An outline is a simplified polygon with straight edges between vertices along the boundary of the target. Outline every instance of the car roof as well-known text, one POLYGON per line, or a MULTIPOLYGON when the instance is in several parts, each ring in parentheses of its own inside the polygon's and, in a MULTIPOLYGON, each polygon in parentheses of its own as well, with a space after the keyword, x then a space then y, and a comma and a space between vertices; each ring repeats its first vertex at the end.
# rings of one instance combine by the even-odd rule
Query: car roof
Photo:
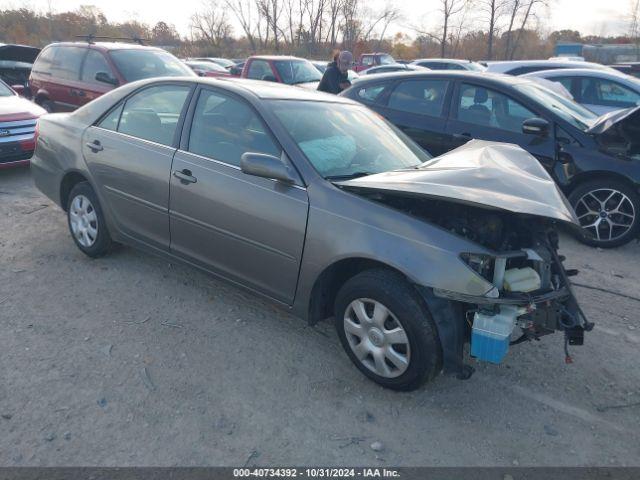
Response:
MULTIPOLYGON (((346 98, 345 98, 315 90, 278 83, 234 77, 200 77, 196 78, 188 77, 184 77, 190 81, 194 81, 203 84, 208 84, 214 86, 225 86, 230 87, 235 90, 241 90, 246 93, 261 99, 276 100, 302 100, 352 104, 361 105, 346 98)), ((171 80, 170 76, 167 80, 171 80)))
POLYGON ((405 71, 384 73, 368 76, 361 76, 355 84, 359 86, 368 83, 377 82, 382 80, 405 79, 435 78, 464 79, 480 81, 487 80, 504 85, 517 85, 531 82, 532 80, 524 78, 520 76, 512 76, 499 73, 481 72, 465 70, 421 70, 419 71, 405 71))
POLYGON ((420 58, 412 61, 411 63, 424 62, 447 63, 457 63, 462 64, 475 63, 470 60, 466 59, 461 59, 439 58, 420 58))
POLYGON ((286 55, 255 55, 250 57, 246 60, 253 59, 257 59, 273 61, 280 60, 306 60, 306 59, 298 57, 286 55))
POLYGON ((78 41, 76 42, 57 42, 47 45, 47 47, 54 46, 67 46, 91 48, 105 51, 116 50, 129 50, 133 49, 150 50, 162 50, 158 47, 151 46, 136 44, 138 43, 112 42, 99 42, 89 43, 85 41, 78 41))
POLYGON ((605 77, 615 79, 628 80, 637 82, 638 80, 621 72, 614 70, 610 71, 597 69, 583 68, 570 68, 566 69, 553 69, 534 72, 522 75, 521 77, 544 77, 567 76, 574 76, 605 77))
POLYGON ((498 71, 505 71, 520 67, 533 66, 531 67, 547 66, 551 69, 562 67, 585 68, 590 68, 604 70, 608 70, 610 67, 595 63, 583 61, 572 61, 550 60, 516 60, 514 61, 487 61, 486 65, 488 69, 498 71))

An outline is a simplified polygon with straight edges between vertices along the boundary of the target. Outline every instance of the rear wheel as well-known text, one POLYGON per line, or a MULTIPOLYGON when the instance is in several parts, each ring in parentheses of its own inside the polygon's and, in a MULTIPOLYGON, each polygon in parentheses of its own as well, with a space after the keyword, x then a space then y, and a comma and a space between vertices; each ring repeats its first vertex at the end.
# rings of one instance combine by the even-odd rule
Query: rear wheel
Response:
POLYGON ((362 272, 346 282, 337 295, 335 306, 335 327, 346 353, 359 370, 372 380, 384 387, 397 390, 412 390, 437 376, 441 369, 441 348, 435 325, 420 296, 402 275, 391 271, 374 269, 362 272))
POLYGON ((630 187, 623 183, 612 180, 599 180, 579 185, 569 196, 569 200, 574 210, 582 228, 582 233, 579 238, 583 243, 593 246, 604 248, 616 247, 627 243, 637 236, 640 225, 640 196, 630 187))
POLYGON ((68 221, 69 228, 73 239, 79 249, 87 255, 94 258, 99 257, 107 253, 110 249, 112 243, 97 196, 88 182, 80 182, 73 187, 70 193, 67 207, 68 221))
POLYGON ((48 112, 49 113, 54 113, 55 111, 55 107, 53 102, 45 99, 38 102, 42 108, 48 112))

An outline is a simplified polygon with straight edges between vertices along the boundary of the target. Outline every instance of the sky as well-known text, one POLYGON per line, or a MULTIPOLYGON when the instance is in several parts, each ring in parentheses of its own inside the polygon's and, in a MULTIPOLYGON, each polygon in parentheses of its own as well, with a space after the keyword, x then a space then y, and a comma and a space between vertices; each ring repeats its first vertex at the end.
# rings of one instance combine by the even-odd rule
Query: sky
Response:
MULTIPOLYGON (((77 9, 81 4, 90 4, 99 7, 106 15, 109 20, 119 22, 134 18, 150 24, 163 20, 176 26, 179 32, 184 35, 189 32, 189 17, 202 6, 204 0, 83 0, 0 0, 0 6, 16 7, 27 6, 47 12, 49 4, 57 12, 77 9)), ((628 30, 628 22, 631 0, 549 0, 552 6, 541 13, 540 23, 541 29, 549 31, 564 29, 580 30, 583 34, 608 35, 625 34, 628 30)), ((367 4, 372 7, 384 5, 385 1, 389 1, 400 7, 405 19, 392 27, 389 33, 393 34, 399 31, 408 32, 412 26, 428 26, 434 22, 440 2, 439 0, 367 0, 367 4)), ((235 32, 239 33, 240 29, 236 27, 235 32)))

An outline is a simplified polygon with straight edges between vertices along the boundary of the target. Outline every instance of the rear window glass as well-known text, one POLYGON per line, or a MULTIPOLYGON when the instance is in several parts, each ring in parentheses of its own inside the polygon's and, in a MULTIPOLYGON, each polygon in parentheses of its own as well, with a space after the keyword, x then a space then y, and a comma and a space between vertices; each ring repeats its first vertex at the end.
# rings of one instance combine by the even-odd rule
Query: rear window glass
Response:
POLYGON ((109 53, 115 65, 127 82, 130 82, 142 79, 163 76, 193 76, 195 75, 189 67, 167 52, 159 50, 133 49, 124 49, 120 50, 113 50, 109 53))
POLYGON ((87 48, 71 47, 57 47, 51 70, 52 75, 58 78, 69 80, 79 80, 82 61, 87 51, 87 48))
POLYGON ((177 126, 185 101, 190 90, 189 86, 169 85, 161 85, 154 87, 147 88, 129 98, 124 107, 118 127, 118 132, 165 145, 172 145, 177 126))
POLYGON ((35 63, 33 67, 33 71, 37 73, 50 73, 57 48, 55 47, 49 47, 44 50, 37 58, 35 63))
POLYGON ((422 115, 435 116, 441 116, 448 84, 447 80, 411 80, 402 82, 395 88, 389 99, 388 106, 393 109, 422 115))

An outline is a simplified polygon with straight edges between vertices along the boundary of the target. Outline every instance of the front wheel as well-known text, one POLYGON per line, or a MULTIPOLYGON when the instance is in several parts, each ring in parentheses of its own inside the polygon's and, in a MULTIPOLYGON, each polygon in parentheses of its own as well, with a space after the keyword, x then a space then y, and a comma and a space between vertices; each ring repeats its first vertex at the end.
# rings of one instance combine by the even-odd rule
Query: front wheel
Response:
POLYGON ((363 272, 348 280, 338 293, 335 305, 335 326, 342 345, 350 359, 363 374, 384 387, 396 390, 413 390, 437 376, 442 367, 441 347, 435 325, 421 297, 402 275, 392 271, 374 269, 363 272))
POLYGON ((112 243, 100 205, 94 190, 88 182, 81 182, 74 186, 70 193, 67 208, 69 230, 75 243, 80 250, 87 255, 94 258, 102 256, 109 251, 112 243))
POLYGON ((640 225, 640 195, 626 184, 612 180, 596 180, 579 186, 569 194, 569 200, 574 210, 582 228, 579 240, 588 245, 604 248, 612 248, 626 244, 637 236, 640 225))

